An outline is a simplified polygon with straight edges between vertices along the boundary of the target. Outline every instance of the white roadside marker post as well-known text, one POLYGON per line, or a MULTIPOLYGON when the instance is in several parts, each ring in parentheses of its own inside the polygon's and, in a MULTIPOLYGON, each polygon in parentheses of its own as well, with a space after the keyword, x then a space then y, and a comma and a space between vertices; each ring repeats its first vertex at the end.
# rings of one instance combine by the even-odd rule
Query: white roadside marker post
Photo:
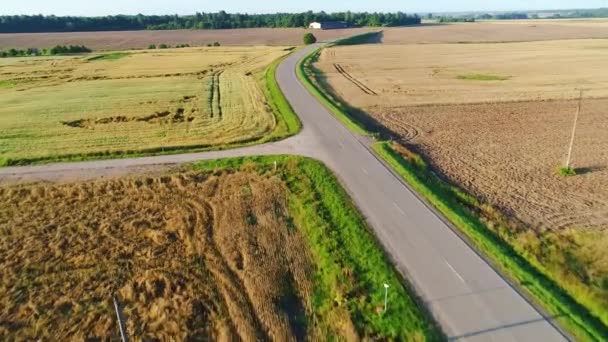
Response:
POLYGON ((384 309, 384 314, 385 312, 386 314, 387 308, 388 291, 389 285, 385 283, 384 285, 385 291, 384 309))

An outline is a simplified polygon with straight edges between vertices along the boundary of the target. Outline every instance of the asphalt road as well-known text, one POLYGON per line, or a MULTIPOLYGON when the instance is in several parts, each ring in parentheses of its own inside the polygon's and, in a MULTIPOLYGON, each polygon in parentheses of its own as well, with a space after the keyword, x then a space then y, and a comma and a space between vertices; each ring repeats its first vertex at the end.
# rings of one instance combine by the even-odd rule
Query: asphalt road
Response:
MULTIPOLYGON (((304 88, 294 73, 296 61, 311 49, 297 51, 278 68, 277 79, 285 95, 302 121, 305 128, 304 134, 318 140, 322 148, 320 157, 338 176, 398 267, 414 285, 418 293, 441 325, 449 339, 461 339, 469 341, 559 341, 566 338, 557 330, 458 236, 431 210, 370 152, 364 141, 349 131, 321 104, 304 88)), ((378 279, 379 287, 383 280, 378 279)))
MULTIPOLYGON (((294 53, 278 67, 277 79, 283 91, 302 121, 304 128, 299 135, 281 142, 233 150, 164 156, 19 167, 0 168, 0 182, 85 179, 132 173, 150 166, 171 165, 198 160, 251 155, 295 154, 309 156, 323 161, 334 171, 361 211, 398 268, 413 285, 450 340, 483 341, 561 341, 567 339, 455 233, 381 162, 369 151, 370 141, 349 131, 300 84, 295 73, 295 66, 298 60, 316 46, 312 46, 294 53)), ((378 287, 382 286, 382 279, 378 279, 378 287)))

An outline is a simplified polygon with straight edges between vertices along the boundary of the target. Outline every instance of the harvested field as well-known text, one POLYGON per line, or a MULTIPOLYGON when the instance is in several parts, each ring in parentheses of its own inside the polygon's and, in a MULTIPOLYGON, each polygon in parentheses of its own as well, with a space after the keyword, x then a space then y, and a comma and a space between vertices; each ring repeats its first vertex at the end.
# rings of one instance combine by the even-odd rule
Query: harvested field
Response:
POLYGON ((577 101, 560 100, 504 103, 435 105, 410 106, 383 110, 370 110, 373 116, 423 152, 444 173, 452 180, 499 208, 504 212, 526 223, 531 228, 538 231, 578 229, 607 231, 608 227, 608 186, 608 151, 608 99, 585 100, 579 121, 576 143, 573 152, 574 164, 582 175, 563 179, 555 174, 556 168, 564 160, 568 145, 577 101))
POLYGON ((521 254, 553 279, 608 325, 608 259, 605 251, 608 243, 608 92, 607 74, 599 71, 608 69, 608 40, 563 40, 559 41, 486 44, 375 45, 334 47, 324 50, 315 66, 318 72, 317 81, 326 87, 331 97, 350 104, 353 114, 362 111, 369 115, 397 140, 424 156, 437 174, 481 200, 466 204, 521 254), (559 176, 556 169, 565 162, 580 88, 585 89, 572 158, 577 175, 570 177, 559 176), (365 89, 372 89, 377 94, 369 94, 365 89))
POLYGON ((224 48, 196 48, 173 50, 135 51, 119 54, 96 54, 67 57, 14 58, 0 60, 0 128, 0 160, 9 161, 50 159, 65 156, 95 155, 145 151, 160 151, 197 146, 203 148, 255 140, 271 133, 277 124, 274 115, 267 105, 260 80, 267 65, 287 52, 282 48, 272 47, 224 48))
POLYGON ((568 41, 454 45, 438 44, 416 46, 375 45, 339 47, 324 50, 316 67, 320 69, 334 92, 353 106, 363 109, 407 142, 418 147, 451 179, 538 230, 578 228, 608 229, 608 188, 600 185, 608 183, 608 115, 608 75, 597 71, 608 68, 608 40, 574 40, 568 41), (586 89, 574 153, 574 165, 589 172, 579 177, 564 179, 555 176, 555 169, 564 160, 577 104, 578 88, 586 89), (458 76, 477 73, 509 76, 503 80, 465 79, 458 76), (348 73, 336 70, 335 64, 348 73))
POLYGON ((128 335, 135 340, 277 340, 317 340, 331 337, 347 339, 414 336, 419 340, 436 338, 436 333, 404 288, 354 210, 330 173, 315 161, 287 157, 258 160, 258 164, 241 160, 214 161, 182 169, 114 179, 79 183, 14 185, 0 188, 0 279, 0 340, 51 340, 119 339, 112 297, 116 297, 122 308, 128 335), (392 311, 380 315, 384 289, 370 282, 369 273, 390 284, 392 311), (342 240, 347 234, 357 236, 342 240), (278 160, 278 170, 272 165, 278 160))
POLYGON ((516 21, 505 20, 501 21, 484 21, 473 23, 452 23, 448 24, 428 23, 417 27, 391 28, 385 28, 383 42, 387 44, 425 44, 448 43, 495 42, 535 41, 592 38, 608 38, 608 20, 583 20, 579 21, 569 20, 536 20, 516 21))
POLYGON ((0 34, 0 48, 5 49, 11 48, 50 47, 57 45, 84 45, 95 50, 110 50, 141 49, 146 48, 151 44, 168 44, 174 46, 178 44, 188 44, 192 46, 203 46, 216 41, 223 45, 234 46, 240 46, 245 45, 249 46, 266 45, 275 46, 302 45, 302 36, 308 32, 313 32, 319 40, 329 40, 369 31, 365 28, 361 28, 315 31, 295 28, 254 28, 252 29, 208 30, 119 31, 99 32, 44 33, 0 34))
POLYGON ((565 41, 531 42, 495 44, 452 44, 400 45, 380 44, 359 46, 339 47, 324 50, 317 67, 322 70, 338 94, 357 107, 368 108, 378 105, 385 107, 398 107, 421 104, 438 104, 521 101, 555 99, 570 99, 578 97, 577 88, 583 88, 587 97, 608 97, 608 73, 597 72, 608 67, 608 40, 569 40, 565 41), (352 78, 375 92, 379 97, 369 95, 356 84, 351 84, 352 78), (337 63, 351 76, 343 77, 334 69, 337 63))

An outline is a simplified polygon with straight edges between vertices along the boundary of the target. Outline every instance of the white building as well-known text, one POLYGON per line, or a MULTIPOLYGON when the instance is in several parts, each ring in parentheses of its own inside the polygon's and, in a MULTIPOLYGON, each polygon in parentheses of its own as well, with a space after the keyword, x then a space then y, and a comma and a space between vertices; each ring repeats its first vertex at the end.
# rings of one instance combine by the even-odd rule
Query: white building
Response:
POLYGON ((322 30, 331 29, 335 29, 348 28, 348 23, 344 21, 333 21, 329 22, 314 22, 310 23, 309 28, 312 29, 318 29, 322 30))

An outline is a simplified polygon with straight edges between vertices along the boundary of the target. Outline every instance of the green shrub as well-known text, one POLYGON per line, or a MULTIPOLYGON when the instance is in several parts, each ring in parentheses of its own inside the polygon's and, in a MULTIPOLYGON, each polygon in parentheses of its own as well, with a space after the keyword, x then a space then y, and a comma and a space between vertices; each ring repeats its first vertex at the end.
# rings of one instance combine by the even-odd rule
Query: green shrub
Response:
POLYGON ((160 49, 168 49, 169 47, 168 45, 163 43, 164 44, 161 44, 157 47, 160 49))
POLYGON ((576 175, 576 171, 574 168, 567 166, 563 166, 558 168, 558 174, 565 177, 572 176, 576 175))
POLYGON ((306 33, 303 38, 303 41, 305 45, 308 45, 313 44, 317 42, 317 38, 311 33, 306 33))
POLYGON ((155 49, 158 47, 154 44, 150 44, 148 47, 148 49, 155 49))

